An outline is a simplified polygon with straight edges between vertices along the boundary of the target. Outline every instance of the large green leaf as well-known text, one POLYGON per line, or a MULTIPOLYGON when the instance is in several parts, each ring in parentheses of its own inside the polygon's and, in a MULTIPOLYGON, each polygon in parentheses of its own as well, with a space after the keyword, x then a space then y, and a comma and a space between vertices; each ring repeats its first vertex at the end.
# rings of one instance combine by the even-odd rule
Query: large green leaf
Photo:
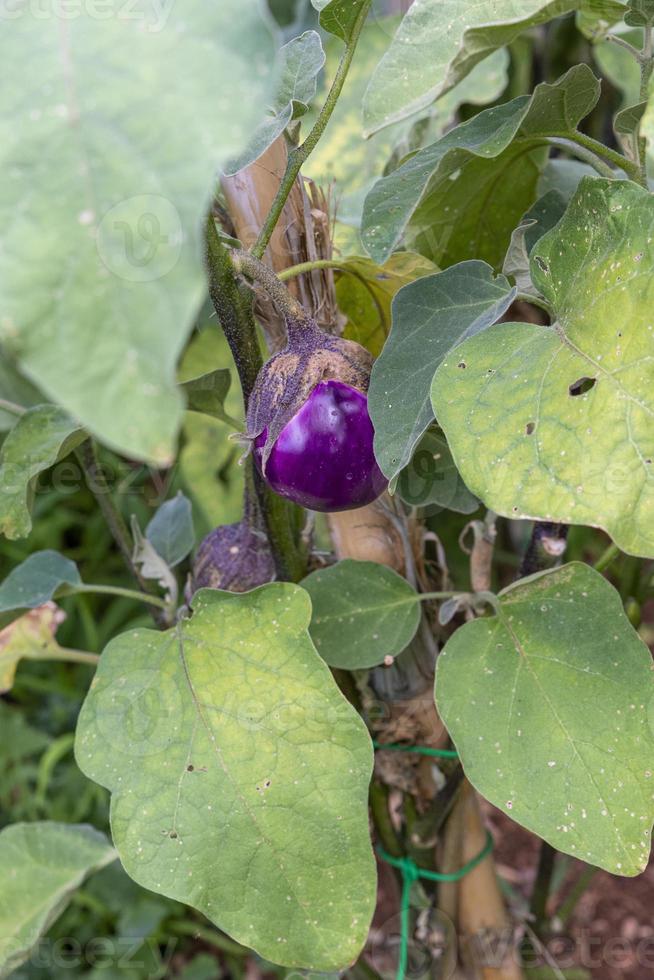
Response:
POLYGON ((619 595, 603 577, 586 565, 574 563, 521 581, 501 593, 496 615, 463 625, 448 641, 437 663, 436 695, 439 712, 454 740, 469 779, 492 803, 560 850, 615 873, 632 876, 644 870, 648 862, 653 811, 654 735, 647 718, 654 694, 651 655, 625 616, 619 595))
POLYGON ((31 512, 36 478, 79 445, 85 436, 79 424, 60 408, 52 405, 40 405, 26 411, 20 418, 5 440, 0 453, 0 533, 11 539, 28 536, 31 529, 31 512))
POLYGON ((368 134, 413 114, 429 105, 459 82, 475 65, 493 51, 509 43, 523 31, 574 9, 580 5, 579 0, 481 0, 472 4, 467 0, 414 0, 382 61, 371 79, 364 103, 364 121, 368 134))
POLYGON ((515 297, 515 291, 503 276, 494 277, 492 269, 483 262, 469 261, 452 267, 444 272, 419 279, 400 290, 393 301, 392 312, 393 325, 389 339, 373 367, 368 395, 368 406, 375 430, 375 453, 381 470, 392 479, 409 461, 417 443, 433 419, 430 392, 434 371, 448 352, 464 339, 488 327, 506 311, 515 297))
POLYGON ((551 328, 515 323, 498 325, 464 343, 436 372, 432 389, 433 407, 466 484, 491 508, 510 517, 526 517, 603 527, 624 551, 654 557, 654 333, 650 319, 654 292, 654 247, 650 233, 654 218, 654 199, 645 190, 629 182, 584 178, 562 221, 538 242, 531 254, 531 279, 555 310, 556 321, 551 328))
POLYGON ((89 826, 49 822, 17 823, 0 832, 0 866, 2 870, 2 887, 0 891, 0 977, 7 977, 28 958, 31 949, 66 907, 72 895, 90 872, 103 867, 115 859, 116 855, 105 836, 89 826))
POLYGON ((183 403, 174 385, 175 365, 202 298, 204 286, 199 233, 218 165, 240 152, 266 102, 267 79, 273 58, 272 38, 256 0, 221 0, 213 3, 160 6, 137 0, 125 12, 121 0, 109 0, 99 18, 93 8, 81 7, 74 17, 35 17, 20 9, 0 36, 0 55, 7 81, 0 93, 0 241, 0 340, 19 360, 20 367, 39 387, 114 449, 157 463, 171 460, 183 403))
POLYGON ((391 569, 377 563, 346 559, 324 570, 319 570, 309 575, 302 584, 311 597, 313 610, 310 628, 311 636, 319 653, 330 666, 347 669, 368 668, 382 663, 386 656, 395 656, 408 646, 415 634, 420 620, 420 601, 416 592, 406 580, 391 569))
POLYGON ((280 63, 277 90, 271 109, 271 114, 259 125, 250 139, 246 150, 225 169, 233 175, 259 158, 264 152, 285 130, 292 120, 302 118, 316 94, 317 78, 325 62, 325 55, 319 33, 310 30, 291 40, 281 48, 279 56, 280 63))
MULTIPOLYGON (((414 120, 401 122, 366 140, 361 137, 361 102, 372 72, 387 47, 389 34, 395 30, 400 19, 394 16, 370 18, 361 35, 345 84, 327 128, 302 170, 320 184, 327 185, 335 181, 338 192, 333 202, 338 221, 360 227, 364 197, 373 181, 381 176, 392 154, 397 153, 403 156, 411 149, 415 149, 414 120)), ((486 104, 497 99, 507 84, 508 54, 501 49, 480 64, 466 78, 425 114, 422 121, 430 142, 440 136, 461 103, 486 104)), ((303 121, 303 130, 314 122, 321 103, 327 93, 327 85, 336 72, 343 48, 339 38, 331 37, 324 42, 327 60, 320 97, 314 110, 303 121)))
POLYGON ((104 651, 95 682, 79 717, 76 758, 85 773, 112 791, 111 829, 125 869, 139 884, 194 906, 240 942, 281 965, 322 970, 343 969, 357 957, 366 936, 375 901, 375 868, 368 832, 367 793, 372 764, 372 747, 363 723, 339 691, 307 635, 311 612, 308 595, 296 585, 275 583, 243 595, 201 589, 193 599, 194 615, 165 633, 139 629, 115 638, 104 651))
POLYGON ((546 135, 564 137, 573 134, 579 121, 593 108, 599 95, 599 83, 587 65, 575 66, 553 85, 541 83, 531 96, 521 96, 501 106, 487 109, 412 156, 404 164, 374 185, 365 202, 362 232, 364 244, 375 261, 383 262, 405 235, 413 248, 443 266, 466 258, 482 258, 497 268, 501 263, 513 229, 536 197, 539 172, 547 157, 542 145, 546 135))

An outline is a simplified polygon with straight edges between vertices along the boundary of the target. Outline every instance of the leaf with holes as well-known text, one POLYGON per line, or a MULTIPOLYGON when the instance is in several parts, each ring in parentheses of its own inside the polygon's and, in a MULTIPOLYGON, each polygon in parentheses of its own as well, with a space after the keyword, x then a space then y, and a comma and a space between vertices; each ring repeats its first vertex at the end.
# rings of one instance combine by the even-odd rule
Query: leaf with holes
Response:
POLYGON ((63 911, 74 893, 88 875, 115 860, 116 854, 105 836, 89 826, 46 822, 18 823, 5 828, 0 834, 0 865, 3 870, 3 885, 0 894, 0 977, 7 977, 28 958, 30 951, 63 911))
POLYGON ((76 740, 76 757, 83 772, 112 791, 112 831, 124 868, 140 885, 193 906, 240 942, 280 965, 325 971, 343 969, 356 959, 365 941, 375 901, 375 866, 368 831, 367 795, 372 766, 372 746, 364 724, 339 691, 307 634, 311 613, 308 595, 296 585, 275 583, 243 595, 201 589, 193 599, 193 616, 165 633, 139 629, 114 638, 103 653, 95 681, 81 711, 76 740))
POLYGON ((392 479, 407 465, 418 442, 433 419, 430 388, 434 372, 446 354, 464 339, 488 327, 508 309, 516 293, 503 276, 494 277, 491 268, 483 262, 469 261, 455 266, 441 273, 421 278, 400 290, 392 301, 392 332, 373 367, 368 395, 368 406, 375 430, 375 454, 382 471, 392 479))
POLYGON ((360 669, 375 666, 383 662, 386 656, 394 656, 402 652, 415 636, 420 620, 420 601, 416 592, 406 580, 391 569, 373 562, 346 559, 326 569, 314 572, 301 583, 311 597, 313 610, 310 628, 311 636, 319 653, 330 666, 346 669, 360 669))
POLYGON ((267 102, 267 83, 274 57, 273 40, 258 0, 225 0, 208 4, 162 5, 134 0, 126 16, 122 0, 107 0, 100 17, 84 4, 70 17, 33 17, 27 9, 16 9, 9 29, 0 32, 0 55, 7 81, 0 91, 0 223, 2 242, 0 253, 0 343, 16 358, 21 372, 113 449, 158 464, 171 462, 184 402, 175 386, 175 367, 206 291, 200 235, 217 168, 240 151, 267 102))
POLYGON ((629 182, 584 178, 562 221, 538 242, 531 254, 531 278, 557 314, 553 327, 504 322, 465 342, 438 369, 432 387, 433 407, 466 484, 488 507, 507 516, 603 527, 625 552, 654 557, 654 324, 651 313, 654 296, 654 246, 650 235, 654 217, 654 200, 645 190, 629 182))
POLYGON ((531 96, 520 96, 507 103, 484 110, 406 160, 401 166, 377 182, 366 199, 362 229, 362 241, 375 261, 382 263, 404 237, 408 245, 443 266, 468 258, 483 259, 495 267, 500 266, 514 228, 536 197, 539 177, 547 157, 545 137, 573 137, 578 124, 596 105, 601 85, 588 66, 578 64, 553 84, 540 83, 531 96))
POLYGON ((651 655, 625 616, 619 594, 601 575, 584 564, 574 563, 520 581, 500 594, 496 615, 466 624, 449 639, 438 660, 436 679, 437 708, 455 743, 468 778, 484 796, 503 811, 560 850, 616 874, 637 875, 647 866, 654 809, 654 735, 647 716, 654 697, 651 655))
POLYGON ((7 437, 0 452, 0 532, 12 539, 28 536, 32 528, 31 515, 36 478, 79 445, 85 436, 80 426, 64 410, 52 405, 40 405, 25 411, 7 437))
POLYGON ((364 102, 364 119, 367 135, 426 108, 468 74, 475 65, 495 50, 508 44, 522 32, 577 8, 580 0, 478 0, 473 4, 465 0, 414 0, 383 59, 372 77, 364 102))

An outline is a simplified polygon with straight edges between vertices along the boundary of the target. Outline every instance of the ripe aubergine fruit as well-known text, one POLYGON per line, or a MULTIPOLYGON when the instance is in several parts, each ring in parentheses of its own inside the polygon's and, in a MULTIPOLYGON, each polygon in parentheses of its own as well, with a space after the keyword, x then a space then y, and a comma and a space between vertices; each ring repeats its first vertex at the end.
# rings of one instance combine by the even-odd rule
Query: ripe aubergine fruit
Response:
POLYGON ((261 474, 276 493, 308 509, 327 512, 355 509, 372 502, 386 489, 387 481, 376 462, 373 451, 374 430, 368 413, 367 392, 373 357, 357 343, 328 335, 310 318, 295 319, 287 316, 288 344, 264 366, 257 379, 248 407, 247 434, 253 445, 255 462, 261 474))

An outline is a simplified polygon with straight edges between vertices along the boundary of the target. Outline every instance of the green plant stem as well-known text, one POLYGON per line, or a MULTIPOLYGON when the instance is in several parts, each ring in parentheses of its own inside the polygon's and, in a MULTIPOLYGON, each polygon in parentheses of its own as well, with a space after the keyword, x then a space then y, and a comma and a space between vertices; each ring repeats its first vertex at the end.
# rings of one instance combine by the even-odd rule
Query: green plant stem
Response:
POLYGON ((388 787, 374 778, 370 785, 369 797, 371 814, 376 831, 385 850, 394 857, 401 857, 403 853, 402 844, 393 826, 389 810, 388 787))
MULTIPOLYGON (((240 381, 246 410, 259 372, 263 364, 252 308, 252 299, 239 284, 236 274, 237 269, 246 273, 244 256, 247 256, 247 267, 254 270, 272 286, 281 290, 292 300, 286 289, 268 268, 247 253, 234 253, 221 242, 213 217, 210 213, 206 226, 206 259, 210 295, 224 333, 233 355, 240 381)), ((298 582, 305 573, 305 559, 297 540, 298 508, 273 493, 257 472, 250 458, 245 464, 253 469, 249 477, 253 482, 274 560, 278 579, 298 582)))
POLYGON ((232 955, 242 957, 251 955, 251 951, 236 942, 218 931, 199 924, 182 920, 172 920, 167 923, 168 930, 178 935, 198 939, 212 946, 219 951, 228 953, 232 955))
POLYGON ((591 881, 597 873, 599 869, 588 864, 579 876, 568 896, 561 905, 556 913, 556 917, 564 928, 574 912, 576 905, 587 889, 591 881))
POLYGON ((21 416, 27 411, 27 409, 6 399, 0 398, 0 409, 12 415, 21 416))
POLYGON ((269 267, 246 251, 233 250, 230 254, 232 265, 235 272, 243 274, 262 285, 280 313, 289 318, 309 321, 311 318, 305 309, 292 295, 277 275, 269 267))
POLYGON ((594 564, 594 569, 599 572, 603 572, 620 554, 620 549, 612 542, 605 550, 599 558, 594 564))
POLYGON ((588 164, 601 175, 610 179, 615 179, 616 175, 614 170, 594 152, 584 147, 579 146, 568 137, 564 138, 554 137, 543 140, 551 146, 559 148, 575 156, 588 164))
POLYGON ((153 592, 153 588, 141 575, 133 560, 131 535, 123 518, 114 502, 105 476, 99 462, 93 440, 89 438, 76 450, 76 454, 85 473, 88 485, 95 498, 128 570, 138 584, 141 591, 151 597, 149 603, 150 611, 157 626, 162 629, 168 626, 168 619, 163 611, 167 606, 161 604, 162 600, 153 592))
POLYGON ((302 144, 290 151, 285 172, 269 213, 251 253, 256 257, 261 259, 268 245, 286 202, 301 168, 315 148, 325 130, 338 100, 350 68, 357 44, 371 5, 372 0, 365 0, 358 14, 339 64, 337 71, 326 99, 313 127, 302 144))
POLYGON ((535 922, 535 930, 539 935, 548 921, 547 910, 547 905, 550 894, 552 878, 556 862, 557 850, 545 841, 541 841, 540 853, 537 873, 531 899, 531 909, 535 922))
POLYGON ((96 654, 69 648, 58 648, 53 652, 49 652, 46 648, 36 656, 28 659, 50 660, 97 665, 100 660, 100 656, 96 654))
POLYGON ((387 318, 382 306, 371 285, 366 278, 353 268, 347 266, 346 262, 330 259, 324 259, 304 262, 281 271, 278 275, 279 280, 283 282, 289 279, 318 270, 336 270, 359 281, 369 294, 382 324, 387 328, 387 318))
POLYGON ((64 591, 60 593, 61 595, 72 594, 102 594, 126 598, 145 603, 151 606, 155 606, 163 610, 167 609, 168 605, 164 599, 158 596, 152 594, 110 585, 98 584, 88 584, 86 583, 80 586, 71 587, 70 591, 64 591))
MULTIPOLYGON (((638 164, 626 159, 623 155, 581 132, 572 133, 552 134, 555 138, 560 138, 568 141, 596 156, 626 173, 628 177, 638 183, 642 182, 638 164)), ((614 173, 610 172, 605 175, 615 177, 614 173)))
POLYGON ((545 299, 536 295, 532 295, 528 293, 523 293, 519 292, 515 297, 516 301, 520 301, 528 303, 541 309, 549 315, 552 316, 552 309, 545 299))

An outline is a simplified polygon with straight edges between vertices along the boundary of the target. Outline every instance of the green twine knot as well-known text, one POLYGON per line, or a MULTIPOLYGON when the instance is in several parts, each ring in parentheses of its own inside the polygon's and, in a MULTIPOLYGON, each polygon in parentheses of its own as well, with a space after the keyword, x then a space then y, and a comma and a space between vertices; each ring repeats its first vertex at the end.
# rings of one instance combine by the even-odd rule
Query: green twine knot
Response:
MULTIPOLYGON (((479 853, 457 871, 446 873, 435 872, 419 867, 410 856, 394 857, 379 846, 376 851, 382 859, 400 872, 402 879, 402 888, 400 908, 400 947, 396 980, 405 980, 408 964, 410 925, 410 906, 411 890, 414 883, 421 879, 438 882, 457 882, 479 865, 493 851, 493 840, 488 830, 485 845, 479 853)), ((375 742, 375 749, 414 752, 419 754, 449 758, 457 758, 457 753, 453 750, 444 750, 395 745, 386 745, 375 742)))

